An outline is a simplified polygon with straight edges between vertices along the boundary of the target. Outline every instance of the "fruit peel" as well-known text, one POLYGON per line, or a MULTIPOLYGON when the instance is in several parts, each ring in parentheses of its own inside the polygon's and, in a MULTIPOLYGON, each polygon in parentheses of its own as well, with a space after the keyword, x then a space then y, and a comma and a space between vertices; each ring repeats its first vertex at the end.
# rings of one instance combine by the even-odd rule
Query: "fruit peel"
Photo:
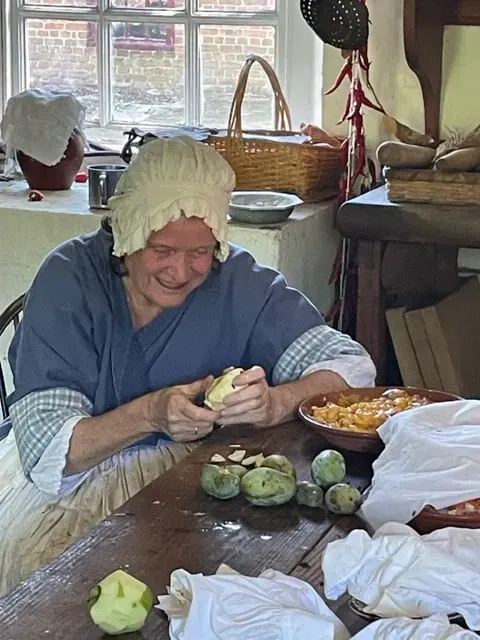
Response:
POLYGON ((229 455, 228 456, 228 460, 229 460, 235 463, 241 463, 245 457, 246 453, 246 451, 242 449, 235 451, 229 455))
POLYGON ((258 454, 252 455, 246 458, 242 461, 242 465, 246 467, 253 466, 260 466, 263 461, 265 458, 262 452, 258 454))

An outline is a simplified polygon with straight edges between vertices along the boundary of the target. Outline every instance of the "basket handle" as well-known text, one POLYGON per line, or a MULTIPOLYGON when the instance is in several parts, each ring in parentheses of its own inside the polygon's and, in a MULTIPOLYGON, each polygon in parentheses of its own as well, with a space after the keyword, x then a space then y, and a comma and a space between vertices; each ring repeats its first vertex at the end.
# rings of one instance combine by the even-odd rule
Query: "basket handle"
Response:
POLYGON ((233 138, 242 139, 243 135, 242 124, 242 108, 251 67, 256 61, 261 65, 267 76, 274 94, 275 104, 275 129, 284 131, 288 130, 292 130, 290 111, 283 93, 277 76, 271 65, 263 58, 255 54, 252 54, 247 57, 245 64, 240 72, 230 111, 228 123, 228 137, 233 138))

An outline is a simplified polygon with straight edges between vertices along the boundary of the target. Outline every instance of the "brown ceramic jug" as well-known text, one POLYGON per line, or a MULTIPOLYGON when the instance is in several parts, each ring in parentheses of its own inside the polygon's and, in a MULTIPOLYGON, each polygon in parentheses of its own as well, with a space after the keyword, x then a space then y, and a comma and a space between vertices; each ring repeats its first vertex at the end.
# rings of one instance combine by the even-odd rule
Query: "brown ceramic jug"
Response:
POLYGON ((84 143, 82 137, 78 134, 73 134, 70 138, 63 157, 56 165, 48 166, 17 150, 17 159, 21 169, 30 188, 42 191, 49 191, 66 190, 70 189, 84 159, 84 143))

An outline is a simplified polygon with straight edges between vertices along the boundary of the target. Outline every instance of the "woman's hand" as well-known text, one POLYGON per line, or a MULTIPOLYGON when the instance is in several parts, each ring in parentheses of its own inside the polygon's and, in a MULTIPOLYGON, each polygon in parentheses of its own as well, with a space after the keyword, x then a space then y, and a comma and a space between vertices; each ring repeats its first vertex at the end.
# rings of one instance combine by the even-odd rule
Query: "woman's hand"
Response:
POLYGON ((253 367, 237 376, 233 382, 236 387, 245 386, 245 388, 234 392, 224 399, 225 408, 220 412, 220 416, 217 421, 223 426, 235 424, 252 424, 259 427, 266 427, 275 424, 275 405, 273 397, 273 390, 267 383, 265 371, 260 367, 253 367))
POLYGON ((202 380, 186 385, 180 385, 152 393, 149 405, 149 419, 156 431, 167 433, 175 442, 186 442, 198 440, 212 432, 215 422, 219 420, 220 414, 207 408, 200 407, 194 404, 195 398, 206 391, 213 378, 212 376, 202 380))

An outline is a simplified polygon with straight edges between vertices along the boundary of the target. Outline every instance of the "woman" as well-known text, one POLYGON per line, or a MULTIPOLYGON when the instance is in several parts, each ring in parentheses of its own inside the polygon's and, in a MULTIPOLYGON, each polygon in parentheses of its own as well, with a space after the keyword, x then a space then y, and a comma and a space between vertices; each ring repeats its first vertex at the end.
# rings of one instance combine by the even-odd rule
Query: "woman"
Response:
POLYGON ((16 389, 9 400, 13 430, 4 443, 16 481, 0 484, 1 560, 0 594, 56 555, 192 449, 193 443, 209 435, 215 424, 249 423, 261 429, 291 420, 299 403, 311 394, 374 384, 375 367, 364 349, 348 337, 326 326, 319 312, 301 293, 288 287, 279 273, 258 265, 247 251, 227 244, 227 209, 236 178, 231 168, 212 148, 188 138, 154 140, 143 147, 122 177, 110 203, 112 221, 97 232, 68 241, 52 252, 42 265, 27 295, 24 314, 9 354, 16 389), (220 413, 204 407, 201 398, 212 378, 232 365, 246 370, 234 382, 244 388, 231 395, 220 413), (13 558, 21 554, 21 561, 13 568, 13 558))

